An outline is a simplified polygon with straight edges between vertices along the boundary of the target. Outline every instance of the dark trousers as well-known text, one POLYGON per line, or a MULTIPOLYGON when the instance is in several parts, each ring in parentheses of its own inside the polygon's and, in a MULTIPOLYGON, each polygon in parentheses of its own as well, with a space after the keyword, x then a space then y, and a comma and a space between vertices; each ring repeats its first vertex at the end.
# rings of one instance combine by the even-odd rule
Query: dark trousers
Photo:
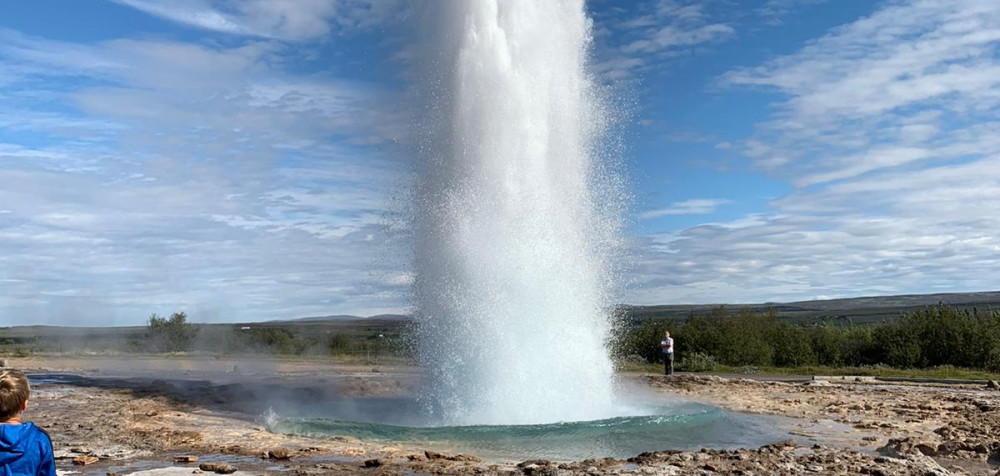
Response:
POLYGON ((673 375, 673 363, 674 355, 671 351, 671 353, 663 353, 664 363, 665 375, 673 375))

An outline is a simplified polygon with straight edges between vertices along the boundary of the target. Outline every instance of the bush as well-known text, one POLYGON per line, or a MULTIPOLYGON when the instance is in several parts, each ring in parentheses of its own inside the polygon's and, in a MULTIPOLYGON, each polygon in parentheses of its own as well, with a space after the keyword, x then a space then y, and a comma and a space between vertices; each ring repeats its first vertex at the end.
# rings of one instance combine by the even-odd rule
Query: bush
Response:
POLYGON ((148 322, 147 339, 152 349, 161 352, 174 352, 188 350, 198 330, 194 325, 187 323, 187 315, 183 312, 173 314, 168 318, 161 317, 154 313, 150 317, 148 322))
POLYGON ((650 363, 662 362, 662 354, 659 345, 666 327, 666 322, 661 320, 648 319, 641 322, 636 328, 619 328, 612 338, 610 345, 612 356, 615 360, 623 361, 638 356, 650 363))
POLYGON ((785 322, 781 322, 776 327, 771 340, 774 348, 773 364, 782 367, 794 367, 812 365, 816 364, 817 358, 813 348, 813 340, 806 329, 799 326, 793 326, 785 322))
POLYGON ((678 363, 678 370, 681 370, 689 372, 710 372, 714 371, 718 368, 718 364, 715 358, 709 355, 699 352, 695 352, 683 356, 678 363))
POLYGON ((753 375, 760 374, 760 370, 757 366, 745 365, 740 367, 736 369, 736 373, 740 374, 753 375))
POLYGON ((877 365, 887 365, 899 368, 927 368, 946 365, 1000 372, 1000 312, 956 309, 945 305, 938 305, 910 312, 895 319, 867 326, 825 324, 810 326, 795 325, 779 319, 775 311, 757 312, 747 309, 732 313, 723 307, 715 308, 703 315, 692 315, 683 323, 647 319, 628 327, 620 327, 611 341, 612 356, 619 360, 638 354, 651 364, 661 360, 659 345, 664 328, 671 331, 678 354, 687 357, 679 363, 679 368, 702 368, 719 364, 750 369, 769 366, 798 367, 815 365, 863 367, 877 365))
POLYGON ((237 330, 246 340, 246 347, 253 349, 277 354, 290 355, 302 355, 309 345, 302 338, 285 329, 276 328, 260 327, 255 326, 248 330, 237 330))

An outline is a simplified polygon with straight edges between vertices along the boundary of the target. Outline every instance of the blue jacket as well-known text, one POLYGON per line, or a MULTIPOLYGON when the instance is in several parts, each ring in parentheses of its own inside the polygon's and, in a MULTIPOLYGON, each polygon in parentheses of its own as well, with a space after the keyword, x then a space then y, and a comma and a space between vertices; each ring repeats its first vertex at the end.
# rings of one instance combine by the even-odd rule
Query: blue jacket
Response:
POLYGON ((51 440, 45 431, 29 422, 19 424, 0 424, 0 476, 56 476, 51 440))

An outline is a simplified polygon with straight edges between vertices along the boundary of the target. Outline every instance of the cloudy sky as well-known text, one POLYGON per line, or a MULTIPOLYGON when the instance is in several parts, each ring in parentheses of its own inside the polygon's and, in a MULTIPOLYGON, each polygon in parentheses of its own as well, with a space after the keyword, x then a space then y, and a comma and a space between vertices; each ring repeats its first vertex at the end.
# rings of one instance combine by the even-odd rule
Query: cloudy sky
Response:
MULTIPOLYGON (((0 6, 0 324, 141 324, 149 314, 185 310, 197 321, 238 321, 346 313, 365 315, 406 310, 410 280, 402 206, 413 167, 408 135, 406 46, 417 3, 367 0, 37 0, 0 6)), ((882 294, 994 290, 1000 285, 1000 3, 977 0, 862 1, 858 0, 656 0, 629 2, 594 0, 587 5, 594 22, 593 74, 634 106, 624 159, 631 190, 629 288, 622 301, 639 304, 778 301, 882 294)))

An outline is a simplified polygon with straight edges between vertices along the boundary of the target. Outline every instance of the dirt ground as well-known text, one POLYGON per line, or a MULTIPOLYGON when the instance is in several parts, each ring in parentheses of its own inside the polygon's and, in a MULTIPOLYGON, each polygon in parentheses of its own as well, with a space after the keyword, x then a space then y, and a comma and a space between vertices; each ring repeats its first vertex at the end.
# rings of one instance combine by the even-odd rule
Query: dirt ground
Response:
POLYGON ((790 440, 761 447, 731 450, 669 451, 643 453, 624 460, 610 458, 572 462, 533 460, 518 462, 483 461, 474 455, 442 454, 416 447, 379 444, 346 437, 304 438, 270 433, 246 411, 235 411, 219 404, 245 395, 249 387, 219 384, 228 378, 236 382, 252 377, 264 379, 330 379, 332 391, 353 396, 393 396, 411 392, 417 373, 414 368, 332 364, 312 361, 280 362, 180 359, 88 359, 79 357, 11 359, 10 365, 42 376, 53 372, 84 376, 73 381, 45 380, 35 385, 26 418, 47 429, 52 436, 60 472, 90 474, 190 474, 206 463, 224 463, 239 468, 238 474, 318 475, 323 474, 554 474, 577 475, 616 474, 839 474, 902 475, 959 474, 1000 475, 1000 390, 958 385, 910 385, 847 381, 775 382, 694 375, 660 376, 635 374, 624 377, 660 395, 684 397, 735 411, 791 417, 790 440), (199 398, 160 377, 166 372, 193 372, 192 385, 211 381, 212 391, 201 392, 199 398), (128 380, 118 378, 127 370, 143 378, 128 380), (74 465, 88 455, 90 464, 74 465), (192 456, 199 461, 174 462, 192 456))

